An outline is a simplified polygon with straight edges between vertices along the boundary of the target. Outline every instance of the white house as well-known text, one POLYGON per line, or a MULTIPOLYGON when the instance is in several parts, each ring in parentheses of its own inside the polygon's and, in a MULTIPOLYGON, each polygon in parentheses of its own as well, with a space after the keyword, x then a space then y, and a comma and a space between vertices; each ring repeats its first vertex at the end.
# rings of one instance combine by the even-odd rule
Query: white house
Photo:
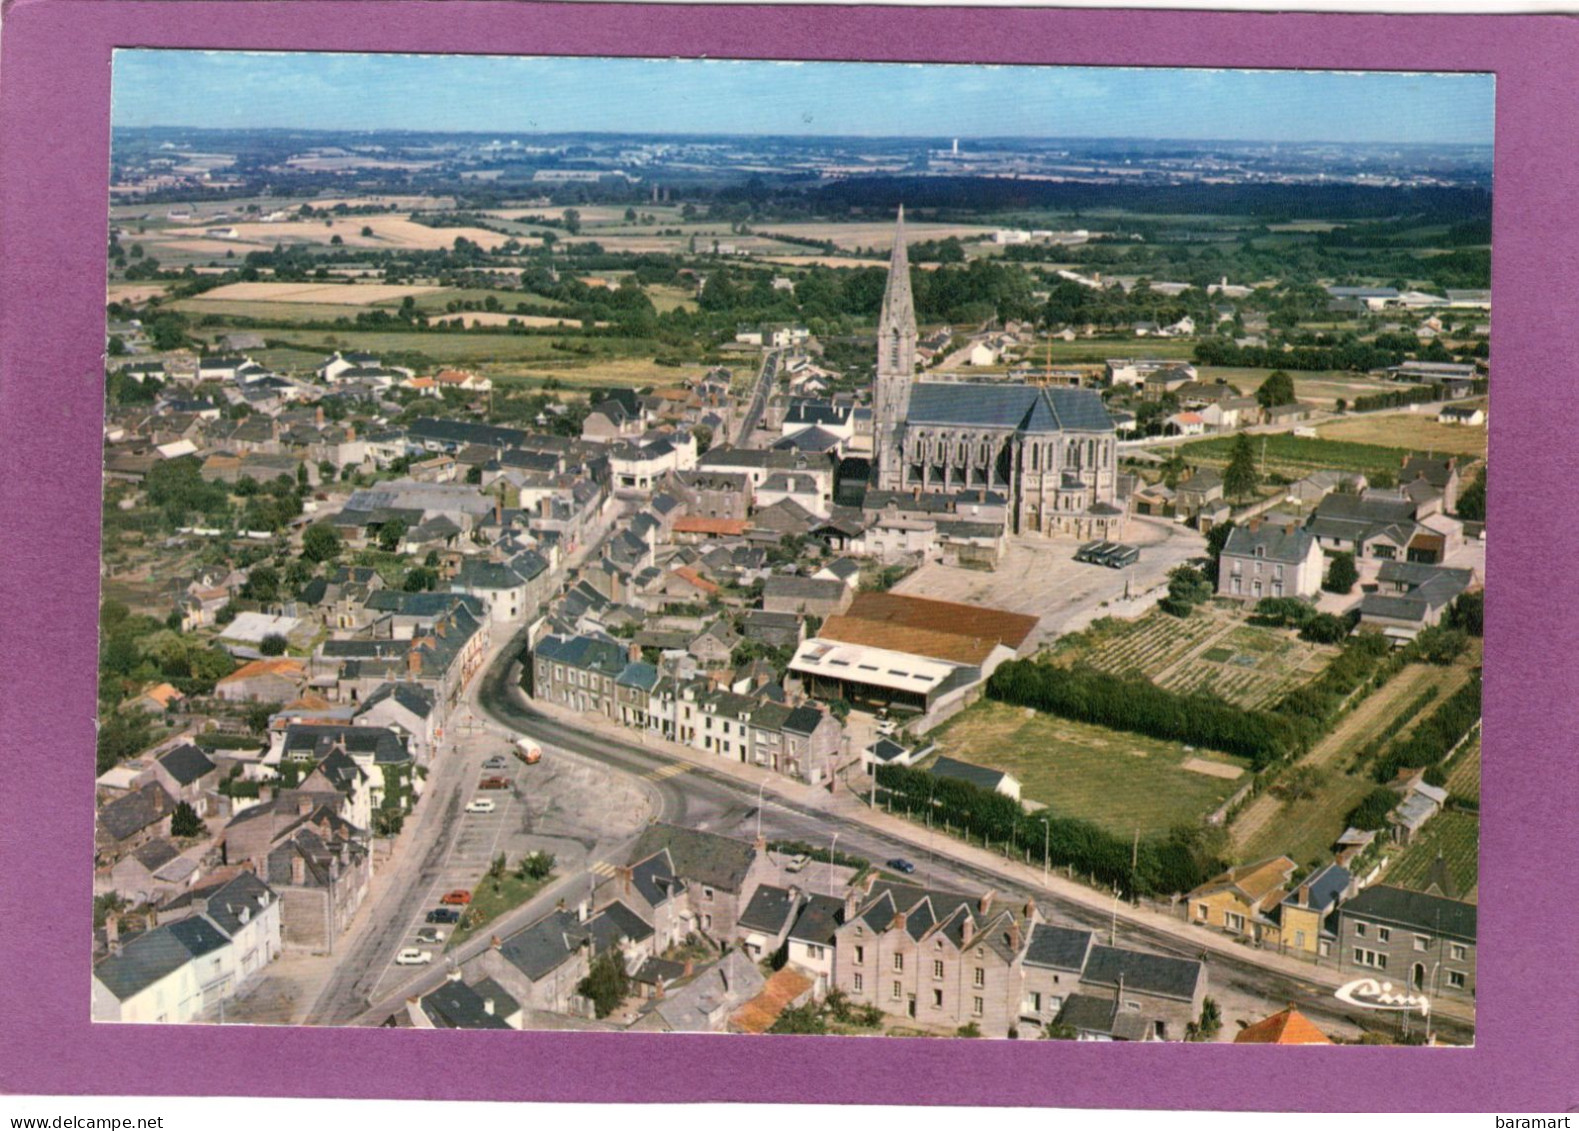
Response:
POLYGON ((106 928, 110 954, 95 964, 92 985, 92 1016, 95 1021, 186 1023, 212 1013, 281 953, 281 908, 274 892, 251 872, 242 872, 224 882, 186 892, 160 910, 160 917, 178 916, 122 943, 117 920, 111 919, 106 928))

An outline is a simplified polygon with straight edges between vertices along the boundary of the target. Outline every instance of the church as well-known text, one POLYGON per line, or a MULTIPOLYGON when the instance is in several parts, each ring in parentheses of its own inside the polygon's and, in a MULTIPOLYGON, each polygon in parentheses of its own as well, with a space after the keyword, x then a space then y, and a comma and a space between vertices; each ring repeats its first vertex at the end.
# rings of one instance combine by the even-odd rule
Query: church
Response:
POLYGON ((966 383, 916 380, 917 328, 901 205, 878 328, 878 354, 873 394, 874 460, 872 483, 879 491, 949 495, 961 491, 989 492, 1004 497, 1010 534, 1068 535, 1083 539, 1121 538, 1125 512, 1117 503, 1117 442, 1114 424, 1097 391, 1014 383, 966 383))

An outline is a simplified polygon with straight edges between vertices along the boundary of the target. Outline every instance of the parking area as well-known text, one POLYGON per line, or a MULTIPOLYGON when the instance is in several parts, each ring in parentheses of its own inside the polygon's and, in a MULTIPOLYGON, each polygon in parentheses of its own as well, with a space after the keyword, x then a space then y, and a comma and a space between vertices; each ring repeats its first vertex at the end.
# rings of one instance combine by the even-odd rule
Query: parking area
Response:
POLYGON ((1142 599, 1165 584, 1170 569, 1205 553, 1205 537, 1170 521, 1132 517, 1127 523, 1122 543, 1139 549, 1138 561, 1124 569, 1115 569, 1073 560, 1084 541, 1072 538, 1014 538, 999 568, 991 572, 928 563, 896 586, 895 593, 981 606, 1039 617, 1040 623, 1032 638, 1037 645, 1068 631, 1079 630, 1101 615, 1135 616, 1151 603, 1142 599))
POLYGON ((391 960, 390 974, 398 975, 401 952, 414 947, 432 953, 431 963, 441 963, 445 944, 456 927, 453 922, 429 923, 428 916, 441 907, 464 913, 466 904, 443 904, 444 897, 451 892, 473 892, 501 853, 511 869, 530 853, 543 852, 555 856, 557 876, 597 866, 605 849, 637 832, 649 817, 649 797, 627 778, 597 764, 555 754, 551 747, 537 765, 528 765, 510 753, 502 739, 477 739, 461 754, 468 759, 468 788, 461 792, 461 804, 449 850, 440 867, 425 877, 422 891, 391 960), (504 783, 496 788, 483 788, 489 782, 504 783))

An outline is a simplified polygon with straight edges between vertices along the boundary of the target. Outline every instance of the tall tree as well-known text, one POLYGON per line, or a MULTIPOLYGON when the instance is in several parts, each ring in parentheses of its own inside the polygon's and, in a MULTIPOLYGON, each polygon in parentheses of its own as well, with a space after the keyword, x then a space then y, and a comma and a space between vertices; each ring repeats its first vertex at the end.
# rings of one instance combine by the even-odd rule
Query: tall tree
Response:
POLYGON ((1275 370, 1257 390, 1256 399, 1263 408, 1295 403, 1297 398, 1294 383, 1289 374, 1281 370, 1275 370))
POLYGON ((1223 474, 1224 492, 1231 498, 1243 500, 1253 495, 1260 481, 1249 435, 1240 432, 1235 442, 1230 462, 1223 474))

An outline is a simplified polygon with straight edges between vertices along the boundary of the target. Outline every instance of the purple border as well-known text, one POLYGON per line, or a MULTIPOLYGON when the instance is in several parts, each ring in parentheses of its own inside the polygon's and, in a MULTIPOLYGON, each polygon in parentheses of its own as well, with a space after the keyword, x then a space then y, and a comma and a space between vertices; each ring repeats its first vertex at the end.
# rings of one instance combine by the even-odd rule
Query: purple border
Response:
POLYGON ((1576 712, 1564 650, 1579 632, 1564 565, 1577 557, 1567 477, 1578 466, 1571 367, 1579 356, 1579 247, 1566 206, 1579 179, 1579 91, 1570 62, 1579 51, 1579 23, 1556 16, 1477 17, 1054 10, 746 7, 320 0, 316 3, 14 0, 5 7, 0 125, 0 594, 0 731, 7 753, 0 802, 0 907, 0 1089, 27 1094, 240 1094, 492 1099, 1009 1104, 1286 1110, 1573 1110, 1579 1102, 1579 1000, 1572 933, 1579 874, 1570 862, 1579 766, 1571 748, 1576 712), (1480 1045, 1463 1051, 1244 1048, 673 1036, 426 1033, 368 1030, 146 1029, 90 1025, 86 908, 91 835, 82 800, 90 794, 100 469, 101 361, 110 52, 116 46, 515 53, 1486 71, 1497 72, 1495 255, 1497 370, 1493 558, 1497 606, 1490 626, 1483 836, 1480 1045))

